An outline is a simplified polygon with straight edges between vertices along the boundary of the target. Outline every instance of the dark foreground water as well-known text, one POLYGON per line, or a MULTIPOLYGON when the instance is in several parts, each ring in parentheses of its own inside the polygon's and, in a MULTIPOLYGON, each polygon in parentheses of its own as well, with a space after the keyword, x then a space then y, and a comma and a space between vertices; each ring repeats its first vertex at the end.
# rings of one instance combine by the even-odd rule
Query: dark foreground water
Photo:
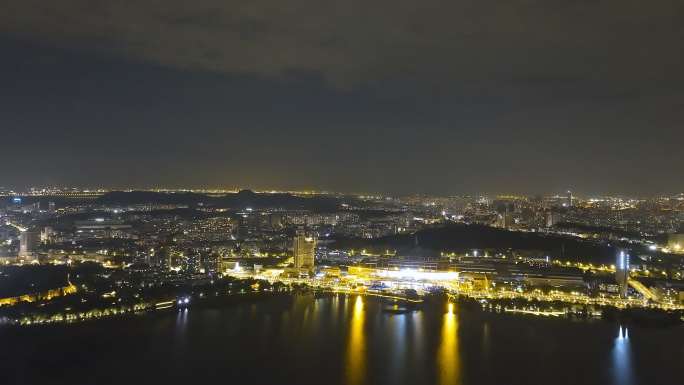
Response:
POLYGON ((303 296, 267 298, 213 308, 193 308, 183 311, 68 325, 0 329, 0 384, 333 384, 573 384, 648 384, 684 384, 684 327, 679 326, 662 329, 627 327, 603 321, 586 322, 484 313, 456 305, 451 313, 446 306, 427 306, 417 311, 402 313, 392 312, 390 306, 378 299, 342 296, 323 298, 303 296))

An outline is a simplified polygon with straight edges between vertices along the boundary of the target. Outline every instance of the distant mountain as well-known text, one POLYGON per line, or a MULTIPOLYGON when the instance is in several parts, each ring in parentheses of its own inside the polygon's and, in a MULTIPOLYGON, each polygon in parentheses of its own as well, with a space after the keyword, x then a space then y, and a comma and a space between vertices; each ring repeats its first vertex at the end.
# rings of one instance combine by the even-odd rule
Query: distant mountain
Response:
POLYGON ((291 210, 300 209, 319 211, 335 211, 339 206, 340 202, 334 197, 323 196, 301 197, 286 193, 258 193, 248 190, 242 190, 237 193, 227 194, 219 196, 213 196, 195 193, 174 193, 139 191, 127 192, 117 191, 108 193, 98 198, 96 202, 102 204, 118 204, 122 205, 139 204, 186 204, 190 206, 196 206, 200 205, 207 206, 240 210, 247 208, 261 209, 268 208, 278 208, 291 210))

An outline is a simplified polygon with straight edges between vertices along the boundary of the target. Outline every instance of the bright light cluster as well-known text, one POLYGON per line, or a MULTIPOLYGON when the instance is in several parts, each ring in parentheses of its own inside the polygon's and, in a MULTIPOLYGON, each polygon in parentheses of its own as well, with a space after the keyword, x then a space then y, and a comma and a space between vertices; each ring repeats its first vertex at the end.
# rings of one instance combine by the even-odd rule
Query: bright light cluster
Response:
POLYGON ((375 274, 381 277, 399 279, 405 279, 429 281, 437 281, 456 280, 459 276, 459 272, 433 272, 421 271, 413 269, 403 269, 399 270, 378 270, 375 274))

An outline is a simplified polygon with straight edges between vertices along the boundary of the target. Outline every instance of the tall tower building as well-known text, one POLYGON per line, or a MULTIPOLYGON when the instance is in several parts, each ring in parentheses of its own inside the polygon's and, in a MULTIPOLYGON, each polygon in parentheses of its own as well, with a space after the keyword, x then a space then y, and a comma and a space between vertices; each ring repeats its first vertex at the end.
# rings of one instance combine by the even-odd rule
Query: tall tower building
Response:
POLYGON ((559 213, 552 211, 548 211, 545 213, 545 217, 546 227, 552 227, 558 223, 560 219, 560 217, 559 213))
POLYGON ((19 257, 32 257, 33 253, 37 248, 40 243, 40 233, 33 231, 28 230, 20 232, 20 238, 19 257))
POLYGON ((305 232, 301 229, 297 231, 293 241, 294 267, 298 269, 313 269, 314 265, 315 251, 316 243, 315 239, 306 236, 305 232))
POLYGON ((619 292, 621 297, 626 299, 627 293, 629 274, 629 256, 624 251, 620 251, 617 258, 616 264, 616 268, 615 277, 616 281, 619 286, 619 292))
POLYGON ((41 242, 46 243, 51 243, 55 234, 54 230, 51 226, 48 226, 44 227, 40 234, 40 238, 41 242))
POLYGON ((283 215, 280 213, 274 213, 269 215, 269 222, 271 229, 275 230, 282 229, 283 225, 283 215))

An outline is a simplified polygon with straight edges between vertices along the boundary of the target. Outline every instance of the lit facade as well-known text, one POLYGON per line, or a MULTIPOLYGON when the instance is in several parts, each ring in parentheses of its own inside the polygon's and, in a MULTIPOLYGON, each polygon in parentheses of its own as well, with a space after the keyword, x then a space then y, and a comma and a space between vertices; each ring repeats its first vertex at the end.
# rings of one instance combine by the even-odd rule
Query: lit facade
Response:
POLYGON ((298 230, 294 239, 293 242, 294 267, 298 269, 313 269, 314 265, 316 243, 315 239, 306 236, 303 230, 298 230))
POLYGON ((620 296, 623 298, 627 298, 627 294, 629 275, 629 256, 622 250, 618 255, 616 263, 615 277, 619 287, 620 296))

